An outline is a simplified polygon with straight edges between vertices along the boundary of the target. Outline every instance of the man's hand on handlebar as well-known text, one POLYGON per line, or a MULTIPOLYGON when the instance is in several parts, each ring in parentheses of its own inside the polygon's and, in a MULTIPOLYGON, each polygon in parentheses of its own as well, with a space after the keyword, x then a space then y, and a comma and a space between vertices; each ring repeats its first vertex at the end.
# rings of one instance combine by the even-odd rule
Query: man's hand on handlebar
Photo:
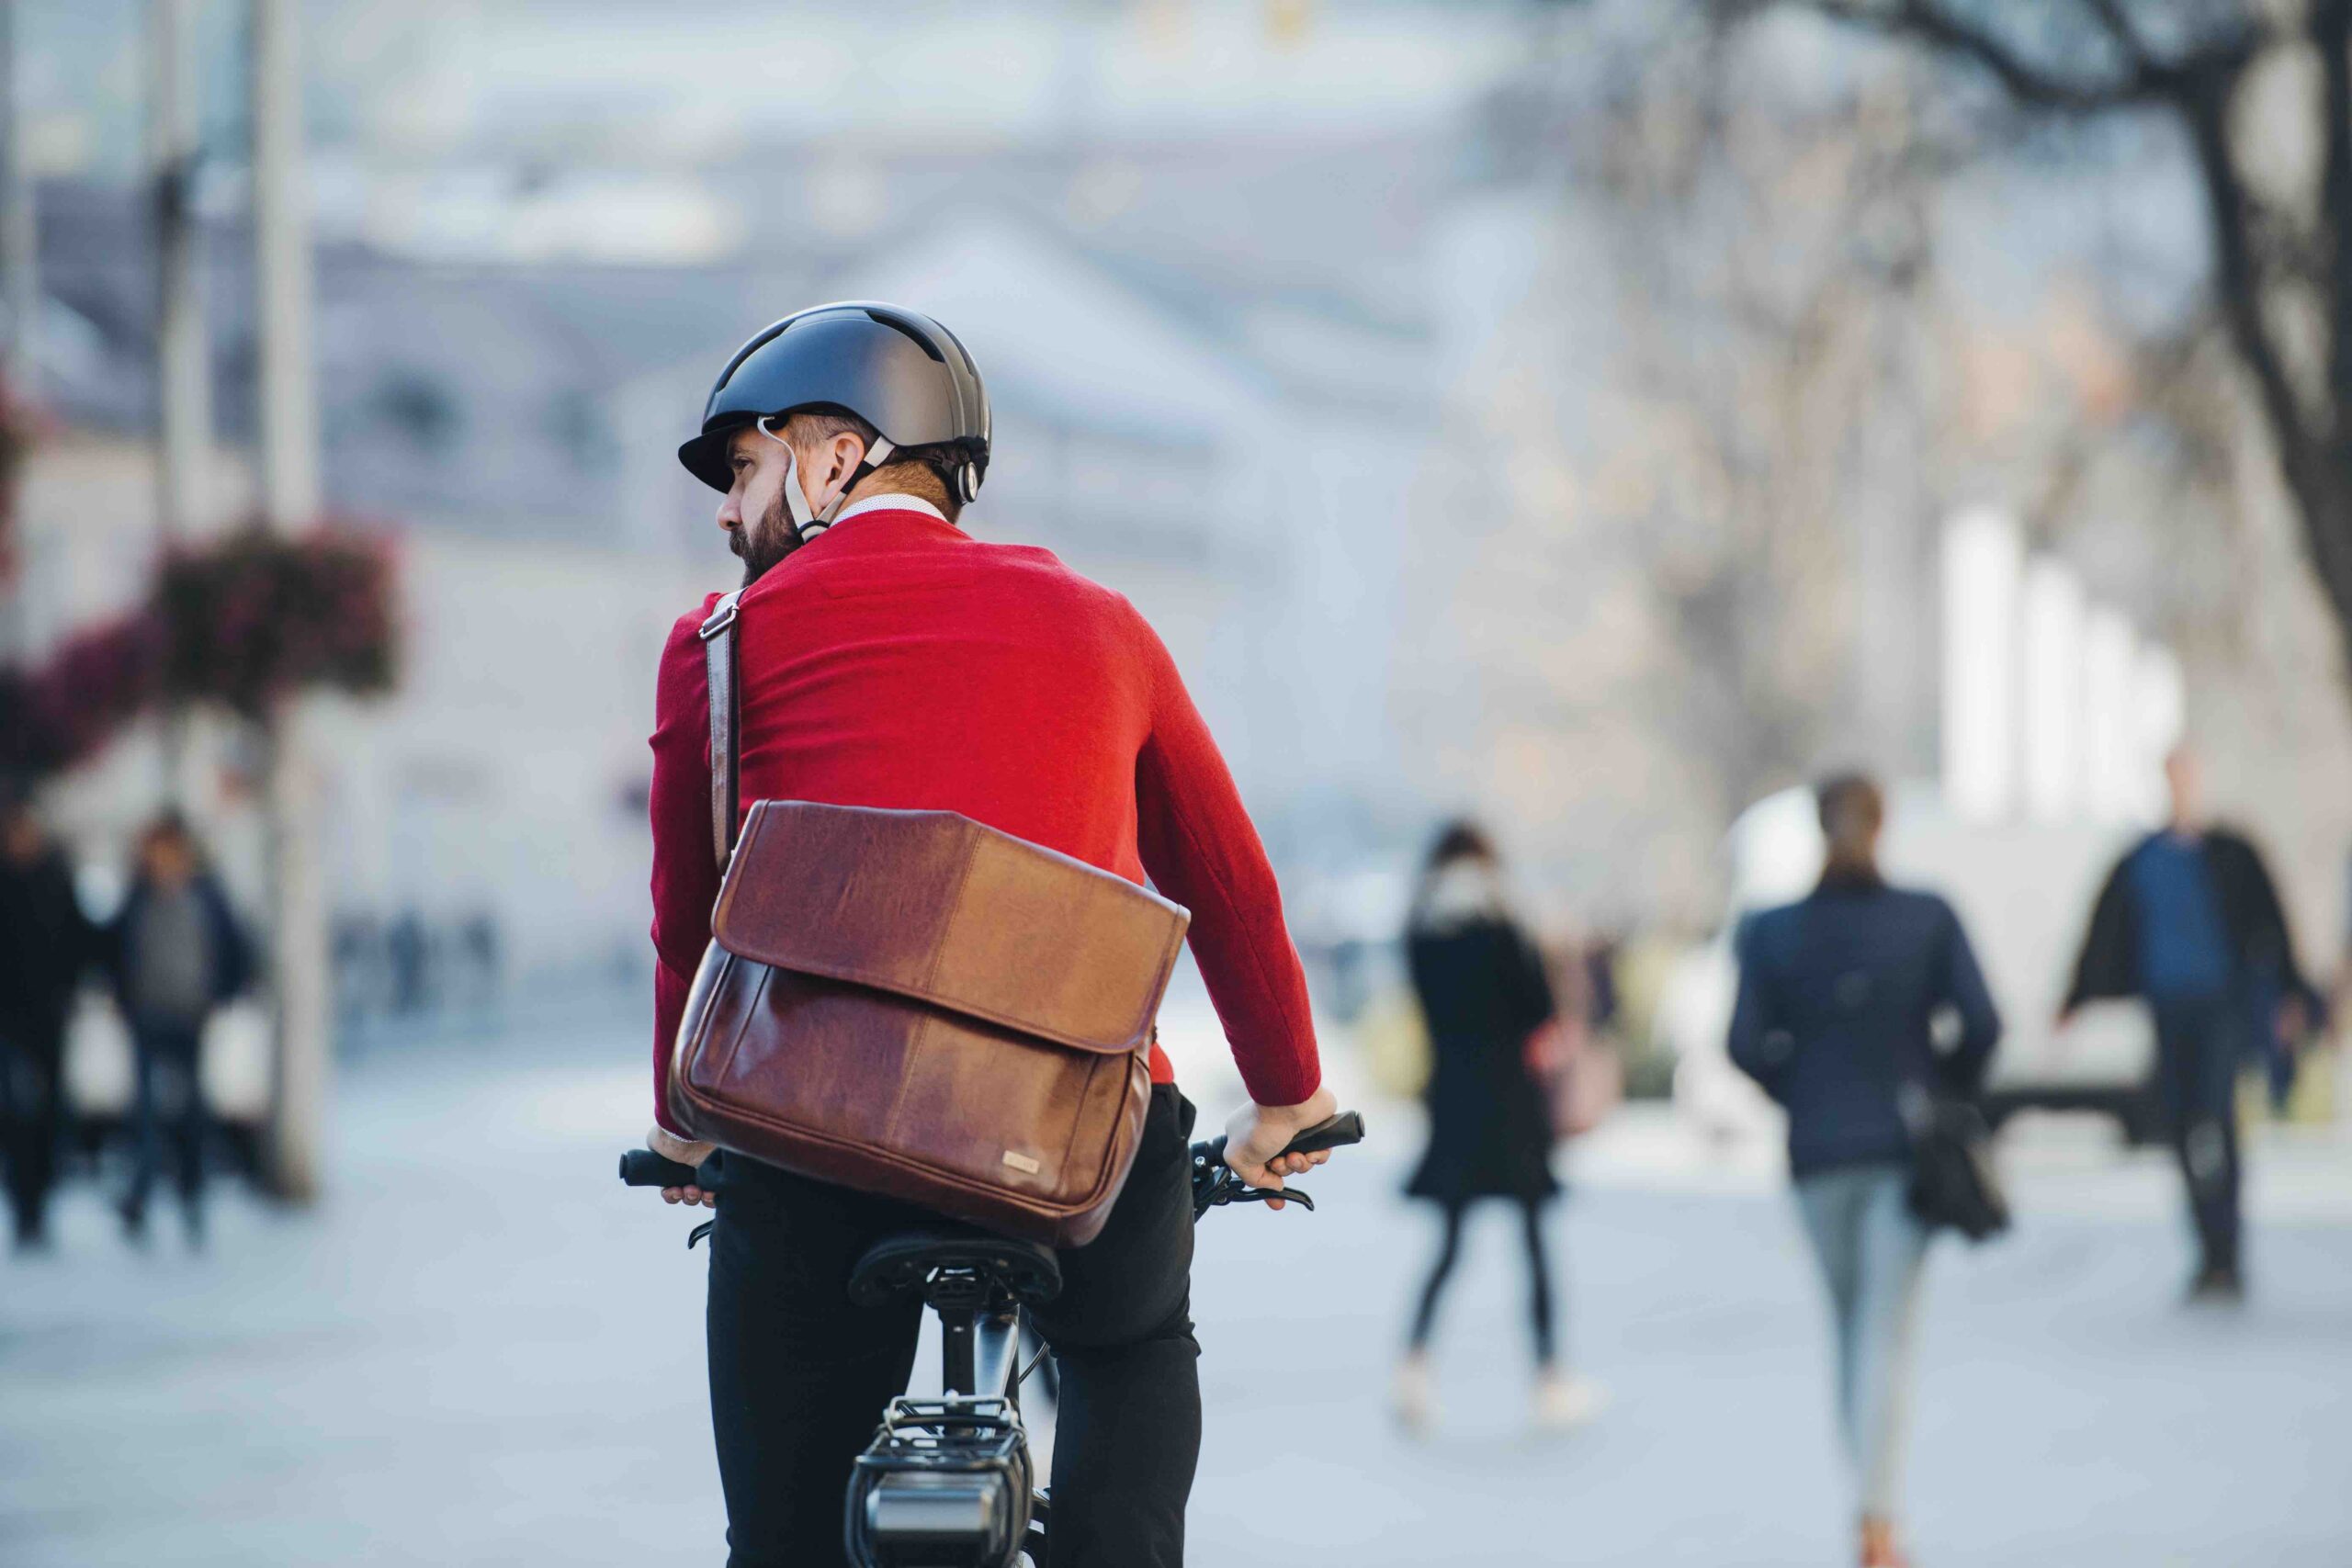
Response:
MULTIPOLYGON (((1250 1186, 1279 1190, 1285 1177, 1298 1175, 1329 1160, 1330 1150, 1288 1155, 1280 1153, 1299 1133, 1337 1114, 1339 1101, 1326 1086, 1300 1104, 1278 1107, 1247 1104, 1227 1122, 1224 1157, 1228 1167, 1250 1186)), ((1285 1206, 1280 1200, 1269 1200, 1268 1207, 1278 1210, 1285 1206)))
MULTIPOLYGON (((1288 1188, 1283 1179, 1324 1163, 1330 1150, 1362 1142, 1366 1133, 1358 1112, 1323 1114, 1335 1101, 1320 1090, 1316 1098, 1295 1107, 1249 1107, 1229 1123, 1245 1141, 1256 1140, 1240 1167, 1229 1158, 1227 1134, 1193 1144, 1188 1152, 1193 1218, 1199 1219, 1211 1209, 1238 1202, 1261 1202, 1281 1210, 1285 1194, 1311 1211, 1316 1205, 1305 1190, 1288 1188)), ((675 1138, 657 1129, 648 1135, 648 1146, 626 1151, 618 1162, 618 1176, 627 1186, 660 1188, 668 1202, 716 1207, 716 1192, 699 1187, 700 1164, 684 1164, 686 1158, 710 1158, 714 1146, 675 1138)), ((696 1225, 687 1241, 690 1247, 710 1234, 715 1221, 696 1225)))
MULTIPOLYGON (((649 1131, 645 1146, 656 1154, 689 1168, 699 1167, 716 1148, 712 1144, 684 1139, 657 1125, 649 1131)), ((717 1193, 693 1185, 680 1187, 664 1187, 660 1190, 664 1201, 671 1204, 684 1203, 716 1208, 717 1193)))

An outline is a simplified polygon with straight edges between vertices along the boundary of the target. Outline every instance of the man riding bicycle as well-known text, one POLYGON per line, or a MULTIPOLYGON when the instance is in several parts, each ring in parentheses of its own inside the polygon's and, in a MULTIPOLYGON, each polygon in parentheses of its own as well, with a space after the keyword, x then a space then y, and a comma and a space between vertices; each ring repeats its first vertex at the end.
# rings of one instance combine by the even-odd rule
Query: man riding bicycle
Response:
MULTIPOLYGON (((987 392, 964 345, 931 318, 888 304, 826 305, 788 317, 750 340, 723 370, 681 461, 724 497, 717 517, 746 570, 738 608, 741 797, 952 812, 1157 889, 1191 910, 1190 942, 1252 1101, 1229 1121, 1226 1160, 1244 1181, 1271 1187, 1329 1156, 1278 1152, 1338 1108, 1321 1081, 1303 977, 1269 864, 1224 763, 1163 645, 1126 599, 1072 572, 1045 549, 976 541, 956 525, 991 457, 987 392)), ((731 1153, 720 1157, 724 1195, 673 1187, 666 1198, 716 1207, 707 1323, 713 1414, 733 1568, 843 1563, 842 1500, 854 1461, 912 1369, 922 1303, 860 1309, 846 1293, 852 1268, 870 1245, 920 1217, 902 1202, 810 1179, 731 1153)), ((1197 1352, 1188 1309, 1193 1215, 1187 1140, 1193 1113, 1155 1043, 1150 1102, 1132 1170, 1096 1240, 1061 1253, 1062 1293, 1033 1314, 1060 1371, 1052 1551, 1057 1567, 1177 1568, 1201 1432, 1197 1352)), ((673 1043, 707 944, 720 876, 711 856, 709 692, 700 632, 719 595, 678 620, 660 662, 651 795, 657 991, 655 1149, 691 1166, 710 1151, 686 1139, 663 1100, 673 1043)))

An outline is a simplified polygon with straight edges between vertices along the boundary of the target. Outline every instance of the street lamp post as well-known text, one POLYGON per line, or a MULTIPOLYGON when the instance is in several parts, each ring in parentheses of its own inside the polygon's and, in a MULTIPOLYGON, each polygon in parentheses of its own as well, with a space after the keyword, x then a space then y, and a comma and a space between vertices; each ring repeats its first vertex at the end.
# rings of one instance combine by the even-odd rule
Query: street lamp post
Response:
POLYGON ((211 419, 208 340, 202 306, 198 231, 192 200, 199 153, 192 0, 152 0, 153 89, 151 104, 158 254, 159 525, 165 541, 181 537, 207 514, 211 419))
MULTIPOLYGON (((38 250, 34 194, 24 154, 24 126, 17 84, 17 48, 19 20, 16 0, 0 0, 0 299, 7 318, 5 366, 7 388, 16 398, 28 402, 37 393, 38 250)), ((0 561, 0 660, 30 657, 30 623, 23 564, 0 561)))
POLYGON ((0 151, 0 268, 5 268, 5 299, 8 319, 6 369, 9 384, 20 398, 34 395, 39 305, 37 229, 33 192, 24 151, 24 125, 19 99, 17 62, 18 7, 14 0, 0 0, 0 137, 6 137, 0 151))
MULTIPOLYGON (((311 254, 303 178, 304 130, 299 31, 300 0, 254 0, 251 67, 254 238, 259 332, 262 512, 272 529, 291 530, 316 523, 320 508, 319 435, 311 334, 311 254)), ((326 921, 319 850, 318 794, 300 697, 288 695, 268 719, 266 781, 277 1025, 268 1171, 279 1195, 300 1201, 314 1198, 320 1187, 322 1133, 331 1066, 326 921)))

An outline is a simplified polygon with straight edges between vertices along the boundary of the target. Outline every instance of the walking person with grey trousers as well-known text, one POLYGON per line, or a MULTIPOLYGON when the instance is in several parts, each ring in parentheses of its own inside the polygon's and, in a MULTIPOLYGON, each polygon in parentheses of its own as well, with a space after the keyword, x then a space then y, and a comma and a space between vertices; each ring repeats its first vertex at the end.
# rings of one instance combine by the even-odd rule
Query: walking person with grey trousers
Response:
POLYGON ((137 1059, 135 1160, 131 1184, 118 1206, 128 1238, 144 1241, 149 1196, 164 1168, 168 1139, 187 1234, 192 1244, 202 1242, 205 1147, 209 1127, 200 1078, 202 1032, 210 1014, 243 991, 253 976, 250 947, 187 822, 168 812, 152 823, 140 839, 137 866, 127 899, 108 932, 117 996, 134 1041, 137 1059))
POLYGON ((1804 900, 1754 916, 1739 936, 1740 987, 1729 1040, 1730 1057, 1787 1111, 1790 1160, 1801 1217, 1824 1276, 1836 1328, 1838 1417, 1860 1494, 1860 1562, 1866 1568, 1898 1568, 1903 1563, 1895 1517, 1919 1298, 1930 1230, 1910 1209, 1912 1122, 1931 1096, 1973 1097, 1980 1089, 2000 1032, 2000 1022, 1958 916, 1938 895, 1888 886, 1877 868, 1884 795, 1871 778, 1850 773, 1828 779, 1816 791, 1828 854, 1819 885, 1804 900), (1947 1051, 1937 1049, 1938 1021, 1956 1017, 1956 1036, 1947 1051))

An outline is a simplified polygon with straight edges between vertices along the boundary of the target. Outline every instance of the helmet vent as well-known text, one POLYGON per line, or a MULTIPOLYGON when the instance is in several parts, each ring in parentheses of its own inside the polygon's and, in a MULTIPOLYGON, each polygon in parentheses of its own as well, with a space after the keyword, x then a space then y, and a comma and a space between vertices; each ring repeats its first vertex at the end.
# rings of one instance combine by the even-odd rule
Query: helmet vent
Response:
POLYGON ((944 354, 926 336, 898 319, 870 310, 866 312, 871 320, 901 333, 921 347, 932 360, 945 364, 944 354))

